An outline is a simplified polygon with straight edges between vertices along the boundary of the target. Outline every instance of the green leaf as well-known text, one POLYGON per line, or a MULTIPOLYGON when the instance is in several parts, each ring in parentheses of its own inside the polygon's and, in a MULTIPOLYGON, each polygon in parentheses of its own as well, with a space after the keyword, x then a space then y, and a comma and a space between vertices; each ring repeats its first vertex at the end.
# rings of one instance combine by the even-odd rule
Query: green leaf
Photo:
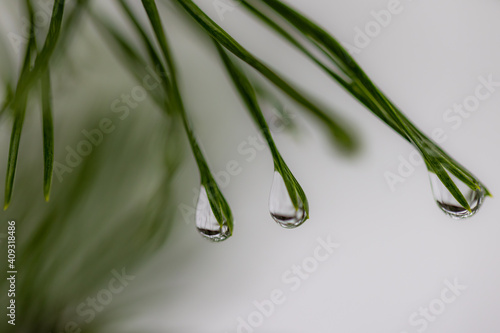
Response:
MULTIPOLYGON (((139 22, 130 8, 127 4, 125 0, 119 0, 119 3, 124 11, 126 15, 130 20, 133 26, 137 32, 143 44, 146 49, 149 56, 151 62, 157 66, 157 68, 162 75, 166 77, 168 72, 162 62, 161 58, 149 37, 142 26, 139 22)), ((173 110, 168 104, 168 97, 170 90, 171 92, 170 81, 166 78, 162 83, 166 92, 165 102, 166 104, 163 109, 169 114, 173 110)), ((165 42, 166 44, 166 37, 164 34, 165 42)))
MULTIPOLYGON (((14 112, 14 119, 9 148, 9 153, 7 163, 7 169, 5 185, 4 210, 7 210, 11 202, 19 152, 19 148, 24 121, 26 111, 27 99, 28 97, 26 92, 19 96, 17 90, 14 96, 18 98, 18 102, 12 105, 14 112)), ((34 13, 29 1, 26 2, 30 18, 30 28, 29 26, 30 36, 25 52, 24 61, 22 65, 20 78, 29 74, 32 55, 35 48, 34 19, 34 13)))
POLYGON ((51 82, 50 75, 50 69, 48 68, 42 78, 42 85, 41 89, 42 97, 43 141, 44 163, 44 196, 46 201, 49 201, 53 174, 54 154, 54 131, 53 127, 52 104, 51 82))
POLYGON ((198 7, 190 0, 176 0, 184 8, 187 13, 195 19, 208 34, 236 56, 254 68, 291 98, 311 112, 316 117, 326 126, 339 146, 342 150, 351 151, 355 149, 357 145, 352 135, 341 125, 339 121, 333 119, 332 116, 326 113, 301 92, 249 52, 212 20, 198 7))
POLYGON ((49 25, 49 29, 43 48, 39 53, 31 70, 23 69, 17 85, 13 103, 14 109, 17 109, 18 103, 22 103, 25 96, 35 82, 43 73, 49 64, 50 59, 56 46, 60 34, 64 11, 65 0, 55 0, 51 20, 49 25))
POLYGON ((283 177, 289 196, 296 210, 299 208, 299 197, 304 205, 307 220, 309 215, 308 200, 302 188, 287 166, 275 144, 268 126, 257 99, 255 91, 253 87, 243 71, 239 68, 237 64, 232 61, 229 56, 218 42, 214 40, 214 43, 229 75, 252 117, 259 129, 263 134, 272 154, 274 163, 275 170, 279 172, 283 177))
POLYGON ((304 54, 309 58, 324 71, 331 76, 340 83, 347 86, 350 84, 346 81, 339 75, 333 71, 326 65, 320 59, 307 49, 307 47, 302 43, 290 32, 288 32, 286 28, 279 24, 273 19, 267 16, 267 14, 255 6, 246 1, 242 1, 242 4, 253 14, 267 25, 273 30, 275 31, 296 48, 304 54))
POLYGON ((459 202, 463 203, 463 194, 457 192, 457 188, 449 176, 443 174, 443 166, 473 190, 483 188, 488 196, 490 192, 472 174, 447 154, 435 143, 419 130, 385 95, 369 78, 339 42, 322 28, 283 2, 275 0, 264 0, 262 1, 296 28, 298 32, 307 38, 319 51, 326 52, 333 65, 351 78, 353 84, 346 84, 345 80, 333 74, 324 63, 315 57, 303 46, 297 46, 298 42, 295 38, 288 34, 282 26, 276 26, 268 22, 266 15, 252 7, 247 0, 242 0, 246 7, 274 29, 316 63, 322 69, 330 75, 349 92, 377 116, 418 149, 426 160, 432 160, 434 172, 438 175, 450 192, 454 194, 459 202))
MULTIPOLYGON (((322 51, 326 51, 330 55, 330 59, 344 72, 347 74, 352 71, 357 73, 360 69, 348 52, 341 46, 341 44, 322 28, 283 2, 274 0, 261 0, 267 5, 284 18, 291 24, 296 27, 298 31, 316 43, 315 45, 322 51)), ((246 0, 242 2, 247 2, 246 0)))
MULTIPOLYGON (((32 69, 31 64, 32 49, 36 49, 36 41, 34 31, 34 16, 33 9, 29 0, 27 0, 27 5, 30 16, 30 37, 23 66, 13 99, 11 106, 14 111, 14 121, 10 144, 7 170, 5 194, 4 205, 4 210, 7 209, 11 201, 19 151, 19 147, 26 109, 29 92, 33 83, 42 75, 49 65, 49 61, 57 43, 61 28, 64 9, 65 0, 55 0, 49 30, 43 48, 37 56, 32 69)), ((44 177, 44 191, 46 199, 51 188, 46 186, 48 178, 44 177)), ((45 165, 45 172, 48 171, 47 167, 52 167, 45 165)), ((44 147, 45 145, 45 132, 44 134, 44 147)), ((51 155, 47 153, 46 156, 51 155)))
POLYGON ((14 119, 10 142, 8 162, 7 169, 6 182, 4 204, 4 210, 7 210, 10 204, 12 196, 18 156, 19 152, 19 148, 22 130, 25 116, 26 108, 26 98, 20 102, 18 110, 15 114, 14 119))
POLYGON ((430 158, 425 155, 425 160, 429 168, 429 171, 435 173, 445 187, 449 190, 452 195, 458 202, 464 208, 466 208, 471 213, 471 209, 469 204, 464 196, 450 177, 446 171, 434 158, 430 158))
MULTIPOLYGON (((176 66, 168 44, 166 35, 163 28, 156 4, 154 0, 142 0, 142 2, 147 14, 159 45, 167 65, 166 67, 171 80, 168 92, 173 106, 180 114, 200 173, 201 183, 206 189, 211 208, 220 226, 223 227, 223 223, 227 223, 230 235, 232 235, 234 226, 232 213, 230 208, 215 180, 210 170, 194 134, 192 127, 188 119, 183 103, 178 84, 176 66)), ((159 57, 156 61, 159 61, 159 57)))

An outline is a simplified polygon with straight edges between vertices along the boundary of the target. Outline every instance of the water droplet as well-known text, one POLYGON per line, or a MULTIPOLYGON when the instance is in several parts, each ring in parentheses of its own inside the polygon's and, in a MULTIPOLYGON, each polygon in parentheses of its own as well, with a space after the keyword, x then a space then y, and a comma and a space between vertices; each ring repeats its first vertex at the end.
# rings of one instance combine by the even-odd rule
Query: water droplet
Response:
POLYGON ((298 208, 295 208, 290 197, 283 179, 279 172, 275 171, 269 202, 270 213, 274 220, 282 227, 291 229, 300 226, 306 219, 306 213, 301 200, 298 196, 297 198, 299 202, 298 208))
POLYGON ((201 186, 200 192, 197 205, 196 214, 196 226, 201 235, 207 239, 214 242, 220 242, 226 239, 231 236, 229 228, 225 219, 223 220, 222 227, 218 222, 212 210, 205 187, 201 186))
POLYGON ((471 212, 462 207, 434 173, 430 172, 429 175, 434 196, 435 199, 438 205, 446 214, 455 219, 464 219, 473 216, 478 211, 482 204, 485 196, 485 192, 483 188, 473 190, 453 175, 449 174, 449 175, 466 199, 471 209, 471 212))

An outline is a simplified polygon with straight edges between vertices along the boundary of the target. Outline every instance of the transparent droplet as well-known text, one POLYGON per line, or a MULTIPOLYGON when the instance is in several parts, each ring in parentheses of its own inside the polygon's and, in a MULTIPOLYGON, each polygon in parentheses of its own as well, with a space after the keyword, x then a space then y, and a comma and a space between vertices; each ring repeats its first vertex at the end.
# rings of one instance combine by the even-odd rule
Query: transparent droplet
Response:
POLYGON ((301 225, 306 219, 306 214, 301 199, 297 197, 299 203, 297 208, 295 208, 290 197, 283 179, 279 172, 275 171, 269 202, 270 213, 274 220, 281 226, 285 228, 295 228, 301 225))
POLYGON ((200 234, 207 239, 214 242, 221 242, 230 237, 230 232, 229 228, 225 219, 223 220, 222 227, 218 222, 212 210, 205 187, 201 186, 200 192, 197 205, 196 214, 196 226, 200 234))
POLYGON ((441 210, 454 219, 461 219, 471 217, 478 211, 482 204, 485 196, 485 192, 483 188, 473 190, 453 175, 449 174, 449 175, 466 199, 471 209, 471 212, 462 207, 434 173, 430 172, 429 175, 434 196, 437 203, 441 210))

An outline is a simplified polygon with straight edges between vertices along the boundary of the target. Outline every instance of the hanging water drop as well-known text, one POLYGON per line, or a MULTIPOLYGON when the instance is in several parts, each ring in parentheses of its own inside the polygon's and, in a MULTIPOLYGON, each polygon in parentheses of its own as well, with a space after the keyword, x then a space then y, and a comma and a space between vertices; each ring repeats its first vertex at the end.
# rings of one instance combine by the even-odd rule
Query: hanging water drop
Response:
POLYGON ((229 227, 225 218, 221 226, 217 220, 212 210, 205 187, 201 186, 200 192, 197 205, 196 214, 196 226, 200 234, 207 239, 214 242, 219 242, 223 241, 231 236, 229 227))
POLYGON ((305 221, 307 216, 303 203, 299 197, 297 197, 298 203, 297 209, 293 204, 283 179, 279 172, 275 171, 269 202, 270 213, 274 220, 281 226, 289 229, 298 227, 305 221))
POLYGON ((473 216, 478 211, 482 204, 485 196, 485 192, 483 188, 473 190, 464 183, 454 176, 450 174, 451 178, 466 199, 470 207, 471 211, 469 211, 460 204, 453 196, 434 173, 430 172, 429 175, 435 200, 443 212, 452 218, 457 219, 464 219, 473 216))

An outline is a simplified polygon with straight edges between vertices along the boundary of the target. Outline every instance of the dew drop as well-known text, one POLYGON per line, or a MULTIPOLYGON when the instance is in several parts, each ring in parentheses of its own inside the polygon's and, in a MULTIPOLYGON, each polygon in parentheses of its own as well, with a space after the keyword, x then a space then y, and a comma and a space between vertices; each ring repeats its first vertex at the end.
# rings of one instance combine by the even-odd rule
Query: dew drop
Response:
POLYGON ((216 218, 212 210, 205 187, 201 186, 200 192, 197 205, 196 214, 196 226, 200 234, 205 238, 211 241, 216 242, 220 242, 225 240, 230 236, 230 232, 229 227, 226 220, 224 219, 221 227, 216 218))
POLYGON ((453 219, 464 219, 473 216, 478 211, 482 204, 485 196, 485 192, 483 188, 473 190, 453 175, 449 175, 466 199, 471 209, 471 212, 462 207, 434 173, 430 172, 429 175, 435 200, 442 211, 453 219))
POLYGON ((306 214, 301 199, 297 197, 299 203, 298 208, 295 208, 290 197, 282 176, 279 172, 275 171, 269 202, 270 213, 274 220, 282 227, 290 229, 300 226, 306 219, 306 214))

